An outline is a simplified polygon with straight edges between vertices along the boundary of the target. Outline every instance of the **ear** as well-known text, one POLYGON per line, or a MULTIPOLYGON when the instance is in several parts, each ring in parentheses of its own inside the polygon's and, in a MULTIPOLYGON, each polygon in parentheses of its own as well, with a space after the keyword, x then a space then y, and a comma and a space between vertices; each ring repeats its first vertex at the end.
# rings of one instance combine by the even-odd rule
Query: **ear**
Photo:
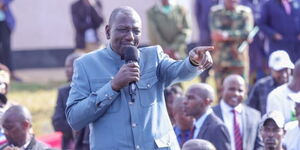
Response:
POLYGON ((108 25, 105 26, 105 31, 106 37, 109 41, 110 38, 110 26, 108 25))
POLYGON ((30 129, 31 128, 31 124, 30 121, 26 120, 23 122, 23 127, 26 129, 30 129))
POLYGON ((213 100, 209 98, 206 98, 205 100, 205 104, 208 106, 212 104, 213 100))

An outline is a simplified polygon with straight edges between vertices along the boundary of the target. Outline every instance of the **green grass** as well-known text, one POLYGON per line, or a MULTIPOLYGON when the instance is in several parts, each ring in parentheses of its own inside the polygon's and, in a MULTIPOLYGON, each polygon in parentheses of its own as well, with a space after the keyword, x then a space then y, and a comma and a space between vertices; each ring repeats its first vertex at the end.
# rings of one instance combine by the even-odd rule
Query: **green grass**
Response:
POLYGON ((53 113, 56 103, 57 92, 57 88, 67 83, 63 82, 50 82, 46 84, 30 83, 19 83, 13 82, 11 85, 10 90, 8 96, 9 101, 13 103, 20 104, 26 107, 31 111, 33 118, 33 129, 36 135, 38 136, 47 134, 53 132, 53 128, 51 122, 51 117, 53 113))

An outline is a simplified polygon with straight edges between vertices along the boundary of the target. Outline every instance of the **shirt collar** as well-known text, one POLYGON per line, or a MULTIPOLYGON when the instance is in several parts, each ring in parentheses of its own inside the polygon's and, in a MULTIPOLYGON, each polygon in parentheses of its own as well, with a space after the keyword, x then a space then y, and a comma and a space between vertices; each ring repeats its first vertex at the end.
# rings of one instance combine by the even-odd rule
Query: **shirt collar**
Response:
MULTIPOLYGON (((110 44, 107 44, 106 47, 107 50, 108 48, 108 54, 115 60, 124 61, 124 59, 122 59, 120 55, 113 50, 110 44)), ((140 55, 140 50, 141 49, 137 48, 138 62, 140 61, 140 57, 141 53, 140 55)))
POLYGON ((106 48, 108 49, 108 54, 115 60, 121 60, 121 56, 112 49, 110 44, 107 44, 106 48))
POLYGON ((196 128, 197 129, 201 128, 201 127, 203 124, 208 115, 212 113, 212 109, 209 107, 204 115, 202 115, 199 119, 194 122, 194 124, 196 128))
POLYGON ((230 106, 226 103, 224 103, 226 102, 222 99, 220 103, 221 107, 223 111, 228 113, 232 113, 233 108, 236 112, 241 113, 242 111, 242 104, 240 104, 235 107, 234 108, 230 106))

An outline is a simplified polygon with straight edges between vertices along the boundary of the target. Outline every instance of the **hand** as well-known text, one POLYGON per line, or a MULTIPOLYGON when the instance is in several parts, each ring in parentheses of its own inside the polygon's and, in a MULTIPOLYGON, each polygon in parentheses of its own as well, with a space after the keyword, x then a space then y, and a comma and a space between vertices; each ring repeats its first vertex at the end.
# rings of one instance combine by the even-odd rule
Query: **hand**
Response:
POLYGON ((222 41, 226 41, 228 38, 228 34, 226 34, 227 32, 216 30, 218 31, 213 31, 211 34, 211 36, 212 40, 222 42, 222 41))
POLYGON ((4 10, 4 2, 3 4, 2 0, 0 0, 0 10, 4 10))
POLYGON ((273 36, 275 40, 282 40, 283 38, 281 34, 277 33, 276 32, 273 36))
POLYGON ((119 71, 114 78, 111 83, 112 85, 112 89, 116 91, 118 91, 129 84, 131 82, 135 82, 139 80, 140 76, 139 66, 138 63, 134 62, 132 63, 124 64, 120 69, 119 71))
POLYGON ((202 46, 194 48, 189 52, 189 55, 190 61, 197 65, 199 69, 204 70, 210 67, 211 65, 212 67, 213 62, 212 58, 209 52, 210 51, 214 50, 214 47, 212 46, 202 46))

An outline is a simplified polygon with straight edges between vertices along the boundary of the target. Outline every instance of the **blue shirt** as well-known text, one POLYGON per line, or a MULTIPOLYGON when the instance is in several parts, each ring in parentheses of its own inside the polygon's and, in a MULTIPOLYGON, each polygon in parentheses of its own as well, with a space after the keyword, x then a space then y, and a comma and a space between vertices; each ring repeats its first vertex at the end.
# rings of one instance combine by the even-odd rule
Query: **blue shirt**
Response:
POLYGON ((139 49, 140 80, 136 82, 137 86, 137 91, 135 103, 130 102, 130 97, 128 93, 128 86, 123 88, 118 92, 114 91, 111 86, 111 81, 124 63, 120 56, 109 47, 88 54, 76 60, 74 66, 74 72, 69 97, 67 102, 66 115, 69 123, 73 129, 78 130, 90 124, 91 133, 90 138, 90 146, 92 150, 112 150, 116 149, 129 150, 137 149, 148 150, 154 150, 158 148, 161 150, 179 150, 179 146, 167 112, 163 91, 163 89, 173 83, 195 78, 199 73, 196 67, 192 66, 188 58, 181 61, 176 61, 168 57, 163 51, 160 46, 153 46, 139 49))
POLYGON ((176 125, 174 128, 174 130, 179 144, 180 144, 181 148, 183 144, 190 139, 192 139, 192 134, 191 136, 192 130, 183 130, 179 129, 176 125))

